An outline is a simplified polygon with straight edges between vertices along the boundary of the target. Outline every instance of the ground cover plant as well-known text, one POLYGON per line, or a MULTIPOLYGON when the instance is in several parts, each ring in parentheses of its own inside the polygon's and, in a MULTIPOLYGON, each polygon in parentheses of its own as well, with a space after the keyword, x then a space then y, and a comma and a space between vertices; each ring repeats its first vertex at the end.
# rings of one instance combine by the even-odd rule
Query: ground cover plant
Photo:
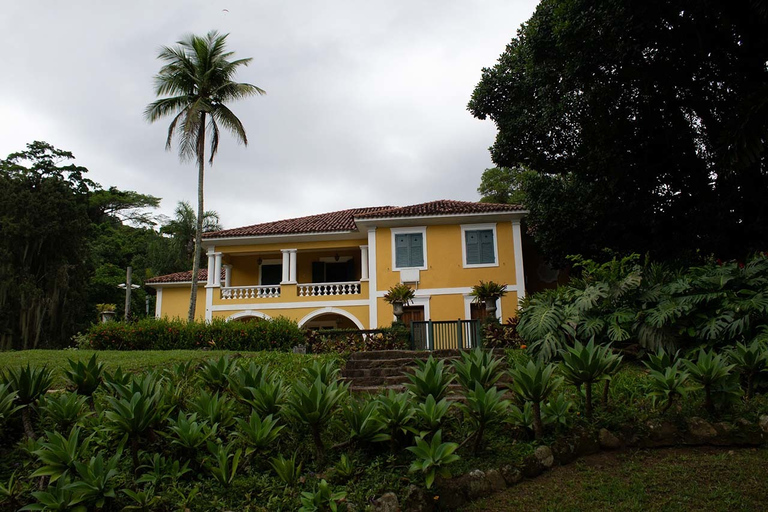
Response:
MULTIPOLYGON (((714 408, 709 410, 703 381, 695 379, 688 365, 715 366, 702 362, 700 354, 656 354, 646 362, 658 372, 634 363, 623 363, 618 370, 607 365, 603 372, 612 372, 609 401, 592 403, 592 418, 588 418, 585 392, 563 382, 565 364, 541 363, 522 350, 508 350, 505 364, 513 380, 499 379, 500 361, 482 352, 467 353, 454 363, 426 362, 419 367, 407 391, 351 397, 337 370, 344 361, 332 355, 314 356, 273 352, 249 353, 199 353, 201 358, 169 364, 154 353, 141 359, 146 367, 136 372, 123 371, 108 358, 143 352, 92 352, 47 352, 48 361, 76 354, 75 360, 46 365, 42 353, 30 368, 30 374, 45 367, 60 390, 35 401, 19 402, 14 378, 6 369, 0 385, 3 408, 0 477, 4 502, 41 510, 81 506, 104 510, 120 510, 129 506, 154 510, 327 510, 353 504, 360 510, 386 491, 403 494, 411 484, 436 492, 441 479, 479 469, 519 464, 542 442, 549 443, 575 429, 624 428, 660 418, 677 423, 695 415, 729 422, 741 417, 753 422, 768 409, 768 399, 758 388, 750 399, 745 398, 746 378, 730 359, 733 350, 713 353, 724 360, 715 374, 736 375, 735 379, 712 383, 710 395, 714 408), (65 377, 65 371, 102 368, 91 411, 87 395, 78 395, 78 383, 65 377), (676 390, 665 393, 656 373, 678 370, 676 390), (24 430, 21 411, 28 410, 30 430, 24 430), (456 405, 455 393, 466 395, 466 400, 456 405), (457 374, 459 386, 448 386, 457 374)), ((765 344, 757 344, 755 350, 766 354, 765 344)), ((17 354, 3 353, 6 362, 17 354)))

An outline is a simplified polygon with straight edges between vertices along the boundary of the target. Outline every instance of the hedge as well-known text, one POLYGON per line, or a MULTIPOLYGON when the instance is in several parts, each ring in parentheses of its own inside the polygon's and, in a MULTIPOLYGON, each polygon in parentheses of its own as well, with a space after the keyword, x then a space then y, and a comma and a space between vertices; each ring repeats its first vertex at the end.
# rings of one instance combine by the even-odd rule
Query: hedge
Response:
POLYGON ((337 329, 306 332, 306 341, 308 349, 311 353, 341 353, 360 352, 378 350, 404 350, 410 348, 410 334, 407 328, 400 326, 392 326, 394 327, 370 330, 355 330, 337 329))
POLYGON ((223 320, 214 320, 210 322, 188 322, 177 319, 172 320, 160 319, 145 319, 134 322, 109 322, 93 325, 80 340, 80 347, 101 350, 150 350, 195 349, 245 350, 252 351, 273 350, 286 351, 297 345, 305 343, 304 334, 295 321, 281 317, 275 319, 250 322, 227 322, 223 320))

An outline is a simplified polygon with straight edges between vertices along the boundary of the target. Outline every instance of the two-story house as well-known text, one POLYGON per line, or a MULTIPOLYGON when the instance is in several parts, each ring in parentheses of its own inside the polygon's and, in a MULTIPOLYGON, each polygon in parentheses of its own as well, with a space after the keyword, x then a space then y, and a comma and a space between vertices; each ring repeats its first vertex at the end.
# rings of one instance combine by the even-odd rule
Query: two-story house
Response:
MULTIPOLYGON (((415 301, 405 310, 404 320, 451 320, 475 318, 479 313, 470 295, 471 288, 482 280, 506 284, 509 292, 497 304, 499 318, 513 316, 525 292, 520 221, 526 213, 521 206, 441 200, 412 206, 358 208, 225 230, 204 234, 203 246, 208 256, 207 269, 200 271, 196 318, 236 320, 285 316, 308 328, 353 328, 366 329, 392 325, 393 308, 382 299, 389 288, 401 282, 408 284, 415 290, 415 301)), ((185 318, 188 311, 191 271, 152 278, 146 282, 157 289, 156 316, 185 318)))

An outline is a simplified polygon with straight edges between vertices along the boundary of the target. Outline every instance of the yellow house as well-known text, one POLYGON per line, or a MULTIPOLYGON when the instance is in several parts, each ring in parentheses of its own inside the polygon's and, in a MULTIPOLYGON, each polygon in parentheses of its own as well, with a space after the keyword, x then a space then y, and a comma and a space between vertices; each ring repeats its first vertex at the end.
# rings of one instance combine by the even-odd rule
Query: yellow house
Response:
MULTIPOLYGON (((204 234, 203 246, 208 256, 208 269, 200 271, 196 318, 236 320, 282 316, 294 319, 301 327, 371 329, 390 325, 394 319, 392 308, 383 298, 389 288, 402 282, 415 289, 415 300, 405 311, 404 320, 451 320, 476 318, 479 313, 470 296, 471 288, 482 280, 506 284, 509 293, 497 303, 497 313, 501 319, 515 315, 519 301, 525 294, 520 220, 528 213, 518 205, 494 204, 442 200, 399 208, 390 206, 352 209, 225 230, 204 234)), ((157 289, 156 317, 187 317, 192 272, 182 272, 150 279, 145 283, 157 289)))

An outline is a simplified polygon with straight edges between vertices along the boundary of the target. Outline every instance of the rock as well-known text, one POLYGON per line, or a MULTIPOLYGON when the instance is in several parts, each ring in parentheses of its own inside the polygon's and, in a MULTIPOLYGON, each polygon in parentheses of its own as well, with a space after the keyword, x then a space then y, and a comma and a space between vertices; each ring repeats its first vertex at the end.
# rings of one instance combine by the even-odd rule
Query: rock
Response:
POLYGON ((644 443, 640 443, 645 447, 654 447, 671 446, 677 444, 677 439, 678 431, 673 423, 666 421, 650 421, 646 424, 648 431, 648 438, 644 443))
POLYGON ((707 443, 714 439, 717 435, 717 432, 711 424, 705 420, 699 417, 692 417, 686 420, 687 428, 687 433, 690 435, 686 437, 686 442, 693 444, 707 443))
POLYGON ((759 426, 763 432, 768 433, 768 415, 761 415, 758 422, 759 426))
POLYGON ((470 472, 467 476, 467 495, 470 500, 474 500, 487 495, 491 492, 491 485, 484 472, 478 469, 470 472))
POLYGON ((538 458, 534 455, 526 456, 523 461, 522 472, 526 477, 531 478, 535 477, 539 475, 546 469, 541 463, 538 458))
POLYGON ((390 492, 386 493, 377 499, 373 501, 371 509, 372 511, 381 512, 397 512, 399 509, 399 504, 397 496, 394 493, 390 492))
POLYGON ((546 468, 551 468, 554 463, 554 458, 553 454, 551 450, 548 446, 539 446, 534 453, 535 456, 541 464, 543 466, 546 468))
POLYGON ((492 469, 485 472, 486 478, 490 485, 491 492, 497 492, 502 490, 506 488, 506 483, 500 471, 495 469, 492 469))
POLYGON ((736 444, 747 445, 761 445, 765 440, 766 434, 760 425, 752 423, 744 418, 739 418, 734 423, 735 431, 733 434, 736 444))
POLYGON ((573 439, 574 445, 573 454, 577 457, 594 454, 600 451, 599 439, 592 433, 586 430, 579 430, 573 439))
MULTIPOLYGON (((434 511, 436 506, 435 504, 436 500, 423 488, 415 485, 410 485, 405 494, 402 505, 402 510, 405 512, 430 512, 434 511)), ((392 509, 396 511, 400 509, 392 509)))
POLYGON ((574 452, 575 447, 569 439, 563 437, 557 439, 550 447, 556 462, 560 464, 568 464, 577 458, 574 452))
POLYGON ((605 449, 609 449, 611 450, 618 449, 622 447, 622 443, 620 439, 605 428, 601 428, 599 432, 599 436, 598 437, 600 446, 605 449))
POLYGON ((511 486, 514 485, 522 480, 523 476, 521 471, 515 467, 508 465, 506 465, 501 468, 501 474, 505 481, 507 486, 511 486))
POLYGON ((716 436, 710 442, 715 445, 720 445, 727 446, 733 444, 733 438, 734 426, 726 422, 717 422, 712 425, 716 432, 716 436))

